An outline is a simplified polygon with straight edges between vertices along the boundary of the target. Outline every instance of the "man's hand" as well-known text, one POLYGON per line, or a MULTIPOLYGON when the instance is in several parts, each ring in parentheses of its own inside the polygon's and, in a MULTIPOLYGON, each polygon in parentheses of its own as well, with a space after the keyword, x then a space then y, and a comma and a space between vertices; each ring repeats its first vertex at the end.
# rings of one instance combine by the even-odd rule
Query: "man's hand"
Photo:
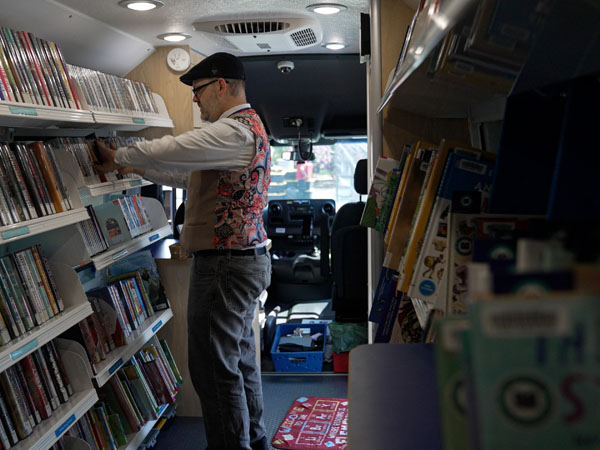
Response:
POLYGON ((97 150, 98 148, 98 153, 102 161, 102 165, 96 165, 96 169, 102 172, 111 172, 119 169, 124 167, 114 162, 116 151, 112 149, 107 147, 101 140, 96 140, 97 150))

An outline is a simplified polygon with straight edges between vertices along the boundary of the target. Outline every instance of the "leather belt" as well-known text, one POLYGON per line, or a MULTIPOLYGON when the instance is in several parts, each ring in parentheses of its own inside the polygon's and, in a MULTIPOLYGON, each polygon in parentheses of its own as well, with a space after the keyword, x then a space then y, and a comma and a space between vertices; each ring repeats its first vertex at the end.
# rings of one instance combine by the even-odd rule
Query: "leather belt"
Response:
POLYGON ((200 250, 192 253, 195 256, 217 256, 215 255, 224 256, 228 255, 235 256, 251 256, 255 255, 258 256, 266 254, 267 250, 265 245, 261 247, 252 248, 246 249, 212 249, 200 250))

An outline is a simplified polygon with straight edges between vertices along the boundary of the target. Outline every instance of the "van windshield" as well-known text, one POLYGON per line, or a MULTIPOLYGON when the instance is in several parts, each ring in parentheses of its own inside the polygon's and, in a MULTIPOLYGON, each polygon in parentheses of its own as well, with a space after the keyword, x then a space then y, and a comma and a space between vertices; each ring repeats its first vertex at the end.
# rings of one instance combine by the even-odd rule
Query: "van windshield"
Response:
POLYGON ((359 196, 354 187, 354 172, 357 161, 367 157, 367 140, 343 140, 330 145, 313 145, 314 160, 301 163, 282 159, 282 154, 293 150, 292 146, 272 146, 271 184, 269 190, 269 200, 280 199, 296 200, 301 199, 335 199, 337 210, 345 203, 358 201, 359 196))

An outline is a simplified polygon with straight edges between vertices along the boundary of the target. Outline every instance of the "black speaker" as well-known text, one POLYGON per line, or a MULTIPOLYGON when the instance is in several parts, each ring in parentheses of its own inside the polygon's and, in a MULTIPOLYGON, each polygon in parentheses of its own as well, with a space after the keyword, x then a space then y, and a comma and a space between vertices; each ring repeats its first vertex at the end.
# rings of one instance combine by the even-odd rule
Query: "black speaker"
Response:
POLYGON ((360 13, 360 56, 362 61, 364 57, 369 57, 371 52, 370 39, 370 15, 366 13, 360 13))

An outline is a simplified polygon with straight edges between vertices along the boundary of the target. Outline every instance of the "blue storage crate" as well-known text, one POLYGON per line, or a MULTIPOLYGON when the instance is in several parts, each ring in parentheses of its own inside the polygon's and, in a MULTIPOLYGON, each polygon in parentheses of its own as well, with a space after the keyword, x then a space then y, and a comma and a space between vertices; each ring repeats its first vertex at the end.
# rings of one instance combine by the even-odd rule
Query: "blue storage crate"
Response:
POLYGON ((272 345, 271 352, 274 367, 276 372, 322 372, 323 359, 328 332, 327 324, 311 324, 291 323, 289 324, 282 324, 278 325, 274 340, 272 345), (312 335, 320 332, 324 335, 323 346, 320 351, 306 352, 277 352, 278 344, 281 337, 293 332, 297 328, 309 328, 312 335))

